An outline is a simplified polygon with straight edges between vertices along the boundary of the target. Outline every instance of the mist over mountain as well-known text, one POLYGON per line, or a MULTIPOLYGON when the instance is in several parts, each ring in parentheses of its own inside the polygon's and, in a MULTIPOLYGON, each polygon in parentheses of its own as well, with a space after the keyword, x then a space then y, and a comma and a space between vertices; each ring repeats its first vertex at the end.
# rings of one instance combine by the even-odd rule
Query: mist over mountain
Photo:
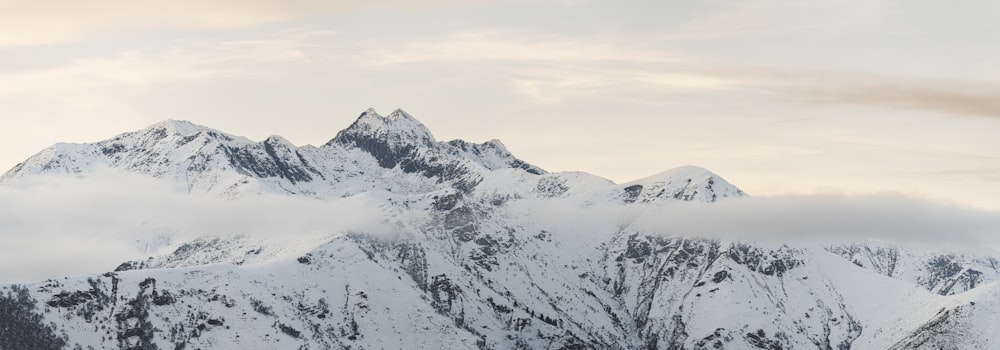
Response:
POLYGON ((682 166, 621 185, 583 172, 549 172, 513 155, 502 142, 438 141, 419 120, 399 109, 384 117, 370 108, 323 146, 297 146, 277 135, 258 142, 189 122, 170 120, 94 143, 52 145, 0 176, 4 247, 0 277, 9 283, 0 292, 0 349, 85 348, 161 349, 367 349, 390 348, 506 349, 991 349, 1000 347, 1000 325, 994 313, 1000 305, 1000 254, 994 250, 1000 214, 893 195, 752 197, 722 177, 698 166, 682 166))

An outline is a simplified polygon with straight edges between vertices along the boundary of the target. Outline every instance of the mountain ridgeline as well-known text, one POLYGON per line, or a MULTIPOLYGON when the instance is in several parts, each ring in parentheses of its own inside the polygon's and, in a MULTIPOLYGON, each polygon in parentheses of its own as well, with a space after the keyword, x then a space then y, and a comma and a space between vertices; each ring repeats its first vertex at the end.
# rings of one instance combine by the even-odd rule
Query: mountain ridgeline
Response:
POLYGON ((183 121, 167 121, 96 143, 53 145, 14 167, 0 178, 5 187, 54 176, 91 177, 120 172, 156 179, 188 193, 233 199, 264 194, 334 200, 363 194, 377 200, 394 232, 390 235, 359 231, 333 232, 318 241, 278 240, 227 232, 169 244, 165 251, 90 275, 0 287, 0 349, 770 349, 994 349, 1000 347, 1000 284, 1000 261, 996 257, 870 242, 837 244, 777 243, 701 238, 696 233, 662 234, 623 216, 601 221, 575 217, 538 219, 543 208, 645 208, 680 202, 710 203, 747 197, 743 191, 706 169, 686 165, 622 185, 582 172, 548 172, 514 156, 501 142, 437 141, 425 125, 400 109, 384 117, 369 109, 323 146, 297 146, 276 135, 258 142, 183 121))

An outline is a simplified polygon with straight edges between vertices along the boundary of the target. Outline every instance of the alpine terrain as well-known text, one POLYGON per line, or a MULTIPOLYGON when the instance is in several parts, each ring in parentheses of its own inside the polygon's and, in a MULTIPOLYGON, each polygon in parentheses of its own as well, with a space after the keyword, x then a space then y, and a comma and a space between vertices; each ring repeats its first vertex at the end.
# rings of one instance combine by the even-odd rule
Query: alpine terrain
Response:
POLYGON ((501 142, 438 141, 420 121, 400 109, 384 117, 369 109, 323 146, 297 146, 276 135, 258 142, 187 122, 170 120, 92 144, 54 144, 3 174, 3 187, 58 177, 87 178, 122 172, 156 179, 186 194, 224 198, 233 202, 260 196, 292 196, 327 201, 364 197, 375 202, 390 232, 332 231, 318 239, 294 239, 273 231, 257 235, 231 231, 189 240, 165 239, 148 257, 111 266, 103 273, 0 287, 0 349, 790 349, 1000 349, 1000 259, 990 253, 972 254, 875 242, 841 244, 779 243, 718 239, 640 225, 631 214, 644 207, 668 210, 671 203, 732 201, 748 195, 718 175, 700 167, 679 167, 622 185, 581 171, 550 173, 511 154, 501 142), (624 213, 601 218, 577 217, 593 211, 624 213))

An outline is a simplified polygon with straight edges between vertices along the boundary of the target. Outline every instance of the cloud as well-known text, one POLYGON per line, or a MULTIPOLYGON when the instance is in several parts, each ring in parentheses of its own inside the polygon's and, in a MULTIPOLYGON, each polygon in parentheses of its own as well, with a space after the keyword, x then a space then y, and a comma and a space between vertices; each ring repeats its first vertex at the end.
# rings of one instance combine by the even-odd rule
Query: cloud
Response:
MULTIPOLYGON (((718 23, 710 24, 698 19, 668 35, 659 36, 644 34, 633 37, 602 34, 568 35, 528 30, 463 30, 406 41, 395 45, 387 45, 381 41, 362 43, 354 56, 354 64, 376 70, 392 66, 446 67, 453 70, 464 68, 478 74, 485 72, 491 81, 505 82, 515 92, 536 102, 560 102, 575 99, 610 99, 635 105, 659 105, 682 100, 676 97, 702 98, 716 104, 721 100, 731 101, 735 98, 745 98, 755 105, 791 100, 813 104, 860 105, 974 116, 1000 117, 1000 85, 969 80, 894 76, 870 71, 873 66, 864 67, 837 65, 826 61, 830 57, 816 58, 813 67, 790 65, 786 68, 762 65, 751 60, 739 61, 689 48, 685 45, 688 35, 729 36, 725 34, 711 34, 702 26, 735 25, 728 16, 745 16, 742 5, 718 11, 718 23)), ((745 25, 767 29, 750 36, 766 35, 796 31, 771 17, 787 17, 767 9, 789 5, 763 1, 754 1, 744 5, 757 14, 739 20, 757 24, 741 24, 730 31, 746 34, 745 25)), ((852 9, 837 12, 844 22, 826 23, 813 28, 807 23, 799 23, 810 28, 810 33, 836 33, 845 28, 851 28, 857 18, 849 14, 866 13, 865 22, 879 22, 870 4, 851 0, 852 9)), ((829 10, 830 5, 793 5, 789 11, 807 13, 829 10)), ((742 40, 736 37, 726 40, 742 40)))
MULTIPOLYGON (((408 229, 390 220, 427 220, 424 210, 394 211, 382 201, 365 195, 329 200, 277 195, 245 196, 232 200, 190 194, 159 181, 116 173, 102 173, 83 179, 64 177, 44 177, 22 180, 14 186, 0 186, 0 282, 17 282, 110 270, 122 262, 171 251, 175 244, 206 236, 244 235, 270 240, 315 241, 349 232, 392 234, 408 229)), ((585 203, 568 200, 521 200, 509 202, 507 215, 516 223, 587 238, 573 242, 603 241, 626 226, 647 234, 800 244, 867 241, 872 240, 967 250, 978 247, 1000 247, 1000 212, 981 210, 890 194, 860 196, 824 195, 757 197, 727 200, 709 204, 671 201, 653 205, 624 205, 601 201, 585 203)))
POLYGON ((444 65, 451 67, 467 67, 478 72, 487 71, 501 82, 505 82, 517 93, 537 101, 562 101, 572 97, 617 96, 633 101, 661 101, 664 93, 727 89, 739 86, 742 82, 738 76, 717 74, 697 68, 698 58, 679 54, 648 43, 619 37, 572 37, 532 31, 459 31, 437 36, 408 41, 402 45, 384 49, 375 44, 367 45, 356 58, 358 65, 376 68, 418 64, 444 65))
POLYGON ((319 239, 348 232, 391 233, 395 228, 387 221, 391 216, 380 208, 380 202, 364 195, 341 199, 329 200, 275 195, 248 196, 233 200, 184 193, 161 182, 128 175, 105 173, 82 179, 63 177, 44 177, 12 186, 0 186, 0 255, 0 281, 31 281, 54 277, 110 270, 122 262, 158 252, 147 251, 149 242, 169 241, 178 243, 205 236, 245 235, 270 239, 319 239))
POLYGON ((616 40, 596 38, 574 38, 551 34, 527 31, 458 31, 439 36, 410 41, 402 47, 393 47, 391 51, 382 51, 374 50, 365 57, 365 62, 376 65, 418 62, 534 62, 538 63, 595 62, 612 62, 617 61, 659 63, 683 62, 689 59, 659 50, 631 47, 621 44, 616 40))
POLYGON ((844 70, 798 69, 783 69, 752 67, 739 67, 705 70, 705 74, 740 82, 740 86, 750 91, 765 92, 772 98, 790 99, 799 102, 814 104, 842 104, 892 108, 959 115, 1000 118, 1000 84, 980 81, 949 79, 924 79, 917 77, 904 77, 844 70))
POLYGON ((434 6, 450 6, 465 5, 469 3, 452 0, 421 1, 418 6, 411 2, 399 0, 379 0, 371 1, 349 0, 223 0, 209 1, 187 0, 159 0, 145 1, 109 0, 80 1, 64 0, 43 0, 26 2, 13 0, 0 0, 0 47, 61 43, 99 34, 135 30, 162 28, 237 28, 355 9, 376 7, 393 8, 424 8, 434 6))
POLYGON ((880 4, 868 1, 850 0, 833 1, 797 2, 758 0, 749 0, 737 2, 704 2, 697 6, 698 11, 671 31, 671 38, 690 40, 710 40, 722 38, 735 38, 742 39, 780 35, 807 35, 813 37, 822 37, 826 34, 853 30, 878 20, 880 4), (823 18, 817 19, 818 14, 823 18))
POLYGON ((530 218, 531 222, 565 231, 601 235, 601 231, 612 230, 630 225, 645 234, 713 238, 732 240, 789 243, 835 243, 879 241, 963 250, 1000 246, 1000 212, 983 210, 903 196, 889 193, 870 195, 813 195, 754 197, 726 200, 714 203, 697 203, 670 201, 651 206, 581 205, 577 203, 542 201, 529 201, 513 204, 513 211, 530 218))
POLYGON ((230 0, 216 1, 151 1, 101 0, 84 2, 56 0, 42 0, 5 5, 0 15, 0 47, 37 44, 47 44, 68 41, 98 33, 161 27, 240 27, 275 21, 326 9, 335 6, 335 2, 309 0, 275 1, 265 0, 234 1, 230 0))
POLYGON ((981 166, 983 167, 973 168, 959 169, 936 171, 931 173, 953 177, 961 181, 970 181, 976 183, 993 183, 1000 184, 1000 167, 996 166, 981 166))
POLYGON ((835 103, 891 107, 946 113, 951 114, 1000 118, 1000 88, 968 89, 929 82, 910 82, 906 84, 880 84, 835 88, 818 88, 808 89, 804 94, 808 100, 823 103, 835 103))
POLYGON ((272 63, 301 63, 310 60, 306 47, 309 42, 336 34, 328 31, 298 31, 292 30, 275 33, 258 39, 225 41, 184 47, 174 47, 152 50, 134 50, 116 53, 107 57, 92 57, 73 60, 61 65, 4 72, 0 71, 0 96, 44 93, 48 95, 80 95, 97 88, 113 88, 140 89, 159 84, 183 81, 200 81, 261 73, 253 68, 258 65, 272 63))
POLYGON ((667 205, 659 208, 655 215, 646 215, 639 222, 649 229, 666 234, 689 234, 752 240, 783 241, 818 241, 847 242, 875 240, 936 245, 947 243, 965 246, 1000 245, 1000 240, 995 236, 1000 230, 1000 212, 980 210, 912 198, 894 194, 880 194, 859 196, 823 195, 766 197, 724 201, 710 205, 698 204, 667 205))

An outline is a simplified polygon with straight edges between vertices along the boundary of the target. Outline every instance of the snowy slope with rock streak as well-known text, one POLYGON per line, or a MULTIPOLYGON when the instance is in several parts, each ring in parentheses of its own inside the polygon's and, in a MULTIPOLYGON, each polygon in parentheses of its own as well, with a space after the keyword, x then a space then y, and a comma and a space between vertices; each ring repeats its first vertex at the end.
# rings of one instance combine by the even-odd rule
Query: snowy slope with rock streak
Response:
POLYGON ((1000 347, 1000 323, 993 313, 1000 308, 1000 262, 991 254, 965 254, 871 242, 831 245, 766 243, 665 234, 636 223, 628 210, 677 201, 710 202, 743 198, 747 194, 717 175, 698 167, 681 167, 622 185, 580 171, 551 173, 515 157, 497 139, 483 143, 437 141, 423 124, 400 109, 384 117, 370 109, 323 146, 296 146, 276 135, 259 143, 184 121, 168 121, 92 144, 57 144, 19 164, 1 177, 4 187, 47 176, 89 177, 118 171, 158 179, 184 192, 232 198, 265 194, 331 199, 363 195, 377 200, 391 232, 339 231, 307 240, 265 231, 253 236, 231 232, 184 241, 172 241, 157 255, 108 267, 109 272, 2 287, 0 294, 0 349, 94 348, 149 349, 411 349, 415 348, 492 349, 991 349, 1000 347), (595 211, 622 214, 595 218, 595 211))

